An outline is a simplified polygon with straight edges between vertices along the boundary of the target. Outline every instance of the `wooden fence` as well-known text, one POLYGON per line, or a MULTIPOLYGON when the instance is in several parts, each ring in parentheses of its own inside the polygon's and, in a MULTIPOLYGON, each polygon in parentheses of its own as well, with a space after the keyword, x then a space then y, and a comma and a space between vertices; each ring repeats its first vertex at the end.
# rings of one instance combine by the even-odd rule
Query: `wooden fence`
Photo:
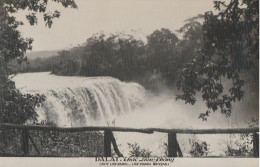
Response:
POLYGON ((111 157, 111 146, 112 144, 116 154, 120 157, 124 156, 120 152, 117 146, 116 141, 113 135, 113 132, 135 132, 142 133, 151 134, 155 132, 168 133, 168 156, 171 157, 178 157, 176 156, 183 157, 182 152, 177 140, 177 134, 246 134, 253 133, 253 145, 254 157, 259 157, 259 128, 245 128, 223 129, 168 129, 152 128, 138 129, 134 128, 112 127, 94 127, 90 126, 86 127, 77 127, 65 128, 49 126, 41 125, 20 125, 4 123, 0 123, 0 130, 13 129, 17 129, 22 130, 22 140, 23 156, 30 156, 29 151, 29 141, 31 142, 36 151, 40 155, 39 150, 28 132, 33 130, 42 131, 46 131, 69 132, 74 132, 97 131, 104 131, 104 157, 111 157))

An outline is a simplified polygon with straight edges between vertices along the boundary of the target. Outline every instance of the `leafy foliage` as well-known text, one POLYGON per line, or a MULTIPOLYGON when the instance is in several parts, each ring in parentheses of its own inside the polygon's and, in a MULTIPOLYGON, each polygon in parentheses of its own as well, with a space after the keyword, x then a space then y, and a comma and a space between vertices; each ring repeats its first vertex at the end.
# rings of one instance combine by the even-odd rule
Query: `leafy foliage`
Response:
MULTIPOLYGON (((239 135, 240 139, 236 141, 235 142, 233 145, 229 143, 227 143, 227 150, 225 152, 227 157, 228 156, 233 156, 248 157, 252 157, 254 152, 253 147, 253 134, 245 133, 246 134, 241 134, 239 135)), ((259 122, 259 120, 254 118, 251 119, 253 120, 249 123, 249 127, 257 127, 259 122)))
POLYGON ((191 147, 190 153, 192 157, 200 157, 207 156, 209 153, 209 146, 211 145, 207 144, 208 143, 204 141, 200 141, 194 137, 194 139, 190 140, 189 141, 191 145, 192 149, 191 147))
POLYGON ((248 157, 253 156, 253 148, 251 147, 252 143, 252 141, 253 135, 249 134, 241 134, 240 136, 240 140, 235 142, 235 146, 237 147, 232 146, 231 144, 227 144, 227 150, 225 152, 226 156, 237 156, 248 157), (242 143, 240 142, 243 141, 242 143))
POLYGON ((129 156, 132 157, 150 157, 152 152, 151 151, 147 149, 143 149, 139 146, 138 145, 137 143, 133 143, 135 144, 128 143, 129 148, 131 149, 129 153, 129 156))
MULTIPOLYGON (((21 124, 26 122, 29 118, 34 123, 37 115, 35 111, 35 107, 43 101, 43 97, 38 95, 34 96, 30 95, 22 95, 19 91, 15 89, 15 84, 7 77, 10 73, 8 67, 8 63, 14 59, 18 59, 20 63, 24 58, 24 53, 28 50, 32 49, 31 45, 33 41, 31 38, 25 39, 21 37, 20 32, 16 29, 24 23, 18 20, 12 15, 20 10, 27 10, 31 13, 26 16, 26 17, 30 24, 33 25, 37 23, 36 13, 43 13, 43 17, 47 27, 51 27, 54 18, 58 18, 61 14, 57 11, 51 12, 47 11, 48 0, 18 0, 20 1, 12 0, 1 0, 0 3, 0 122, 19 123, 21 124)), ((65 7, 71 7, 76 8, 77 6, 73 0, 51 0, 61 4, 65 7)))
POLYGON ((202 91, 202 98, 206 103, 208 110, 200 115, 203 120, 207 120, 206 116, 209 116, 211 111, 216 111, 220 108, 220 112, 230 117, 233 102, 242 100, 244 95, 243 87, 245 83, 240 76, 241 72, 247 71, 255 65, 255 68, 258 68, 258 63, 254 64, 255 60, 258 60, 258 29, 259 25, 258 21, 259 17, 258 10, 258 1, 254 0, 250 1, 244 0, 241 2, 238 0, 231 0, 230 4, 227 5, 223 2, 215 1, 215 7, 219 12, 217 15, 212 12, 205 13, 203 27, 202 26, 203 34, 203 46, 197 51, 193 60, 185 66, 180 75, 178 82, 178 88, 184 92, 175 98, 181 99, 188 103, 194 104, 196 100, 195 96, 198 91, 202 91), (224 88, 221 78, 231 80, 232 84, 230 88, 224 88))

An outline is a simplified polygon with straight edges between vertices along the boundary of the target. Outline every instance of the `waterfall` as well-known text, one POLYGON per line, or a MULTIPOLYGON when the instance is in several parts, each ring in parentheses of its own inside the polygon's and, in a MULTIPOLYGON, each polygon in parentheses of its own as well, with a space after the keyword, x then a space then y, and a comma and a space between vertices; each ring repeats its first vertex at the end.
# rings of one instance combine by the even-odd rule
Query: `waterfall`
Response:
MULTIPOLYGON (((36 93, 45 95, 46 99, 42 106, 37 107, 37 112, 39 116, 39 121, 44 120, 55 124, 60 127, 95 126, 113 126, 139 128, 164 128, 169 129, 173 128, 190 129, 233 128, 240 127, 248 127, 248 124, 253 116, 259 118, 245 109, 249 106, 248 101, 241 102, 233 104, 233 111, 231 117, 227 118, 219 112, 212 113, 207 121, 201 121, 198 117, 200 113, 206 111, 207 108, 204 101, 198 99, 195 105, 188 105, 181 101, 176 101, 171 89, 167 90, 159 95, 148 94, 142 86, 136 83, 126 83, 111 77, 66 77, 53 75, 47 72, 41 73, 25 73, 12 76, 12 79, 15 83, 17 88, 23 93, 36 94, 36 93)), ((239 135, 228 135, 224 134, 212 135, 184 135, 178 134, 178 140, 183 150, 184 156, 190 156, 191 145, 190 140, 206 141, 210 146, 210 155, 215 156, 224 156, 227 147, 227 143, 246 142, 241 140, 239 135)), ((122 152, 127 155, 129 151, 127 147, 127 143, 133 143, 137 142, 143 148, 149 149, 158 155, 162 155, 164 151, 161 144, 167 140, 167 134, 157 133, 146 135, 138 133, 121 133, 113 132, 116 138, 122 152)))
POLYGON ((44 120, 55 124, 58 126, 64 126, 71 127, 93 125, 108 125, 112 124, 118 116, 131 111, 143 105, 145 97, 145 89, 140 85, 136 83, 126 83, 111 77, 65 77, 53 75, 48 72, 44 72, 40 73, 30 73, 18 74, 11 79, 15 82, 17 88, 23 93, 34 94, 36 93, 43 94, 46 98, 42 105, 37 108, 37 112, 39 116, 39 121, 44 120))

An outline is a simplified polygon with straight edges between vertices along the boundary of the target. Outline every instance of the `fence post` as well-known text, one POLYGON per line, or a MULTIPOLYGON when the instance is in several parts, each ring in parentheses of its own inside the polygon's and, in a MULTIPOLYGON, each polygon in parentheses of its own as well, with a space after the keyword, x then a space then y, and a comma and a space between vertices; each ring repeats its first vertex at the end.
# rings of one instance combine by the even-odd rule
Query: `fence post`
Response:
POLYGON ((112 138, 111 134, 112 136, 112 131, 108 129, 107 129, 105 130, 104 131, 104 153, 105 155, 103 156, 107 157, 111 157, 111 136, 112 138))
POLYGON ((253 133, 253 143, 254 157, 259 157, 259 134, 255 133, 253 133))
POLYGON ((28 134, 28 130, 27 129, 23 129, 22 132, 22 141, 23 155, 25 156, 29 156, 29 145, 28 134))
POLYGON ((32 138, 28 132, 29 141, 30 140, 32 144, 32 145, 36 151, 39 156, 40 154, 40 152, 38 148, 37 147, 37 146, 32 138))
POLYGON ((168 157, 177 157, 178 144, 177 140, 176 133, 168 133, 168 157))
POLYGON ((111 140, 114 150, 118 156, 119 157, 123 157, 123 155, 119 150, 114 136, 112 132, 111 133, 111 140))

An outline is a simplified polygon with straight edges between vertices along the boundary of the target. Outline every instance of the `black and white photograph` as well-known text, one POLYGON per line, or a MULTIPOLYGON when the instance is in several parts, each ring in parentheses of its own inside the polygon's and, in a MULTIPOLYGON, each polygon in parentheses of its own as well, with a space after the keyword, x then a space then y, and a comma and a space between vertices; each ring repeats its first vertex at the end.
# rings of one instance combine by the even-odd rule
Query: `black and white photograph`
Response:
POLYGON ((118 166, 216 166, 242 166, 258 167, 259 163, 259 0, 253 0, 134 0, 0 0, 0 167, 15 166, 43 166, 67 167, 118 166))

